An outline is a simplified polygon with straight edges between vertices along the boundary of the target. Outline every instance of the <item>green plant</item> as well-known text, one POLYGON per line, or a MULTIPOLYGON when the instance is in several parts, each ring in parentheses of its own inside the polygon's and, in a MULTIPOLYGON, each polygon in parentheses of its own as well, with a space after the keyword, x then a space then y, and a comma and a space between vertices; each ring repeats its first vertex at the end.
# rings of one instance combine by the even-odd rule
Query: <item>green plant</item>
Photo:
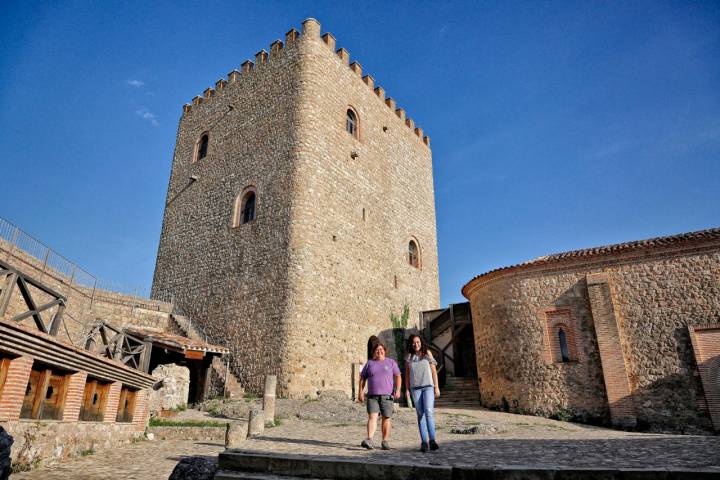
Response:
POLYGON ((574 417, 573 413, 569 410, 568 409, 563 407, 563 408, 558 409, 554 414, 550 416, 551 419, 555 419, 561 421, 567 422, 571 421, 574 417))
POLYGON ((80 452, 80 456, 84 457, 87 456, 92 455, 95 453, 93 449, 91 448, 89 449, 87 449, 80 452))
POLYGON ((283 424, 283 420, 279 418, 277 418, 273 421, 275 422, 267 422, 266 425, 267 428, 279 427, 280 426, 283 424))
POLYGON ((174 420, 158 418, 150 418, 150 427, 219 427, 225 427, 227 422, 222 422, 206 420, 174 420))
POLYGON ((170 409, 171 411, 180 412, 187 410, 187 408, 188 408, 186 404, 182 404, 170 409))

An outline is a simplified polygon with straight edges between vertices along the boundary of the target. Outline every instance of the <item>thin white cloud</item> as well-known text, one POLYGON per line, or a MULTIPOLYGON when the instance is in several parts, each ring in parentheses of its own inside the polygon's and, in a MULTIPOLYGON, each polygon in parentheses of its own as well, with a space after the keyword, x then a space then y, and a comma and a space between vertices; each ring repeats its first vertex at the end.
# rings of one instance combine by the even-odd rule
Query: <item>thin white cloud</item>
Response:
POLYGON ((133 87, 138 88, 140 88, 144 86, 145 84, 143 81, 135 79, 129 79, 131 80, 126 80, 126 84, 133 87))
POLYGON ((158 127, 159 123, 155 114, 150 111, 146 108, 142 108, 134 112, 143 119, 147 121, 152 125, 158 127))

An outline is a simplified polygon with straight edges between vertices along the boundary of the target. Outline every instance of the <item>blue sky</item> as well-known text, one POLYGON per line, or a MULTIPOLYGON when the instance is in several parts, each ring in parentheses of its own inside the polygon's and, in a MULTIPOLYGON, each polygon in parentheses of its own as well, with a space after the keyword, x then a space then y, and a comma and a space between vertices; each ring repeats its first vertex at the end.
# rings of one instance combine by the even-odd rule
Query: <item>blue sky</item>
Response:
POLYGON ((231 70, 308 17, 315 17, 386 90, 432 138, 435 179, 442 303, 464 301, 458 291, 471 277, 490 269, 561 251, 720 226, 720 2, 206 2, 13 2, 5 2, 0 22, 0 199, 0 214, 98 276, 124 285, 151 284, 174 142, 181 106, 231 70))

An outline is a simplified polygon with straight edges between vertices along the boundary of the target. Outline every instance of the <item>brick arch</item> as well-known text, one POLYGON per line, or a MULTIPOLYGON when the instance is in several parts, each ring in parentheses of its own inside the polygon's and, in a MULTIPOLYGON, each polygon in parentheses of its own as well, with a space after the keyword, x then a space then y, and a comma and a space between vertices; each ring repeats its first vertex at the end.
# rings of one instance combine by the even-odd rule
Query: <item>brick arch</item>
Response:
POLYGON ((406 239, 405 246, 406 252, 405 250, 406 261, 412 266, 420 270, 422 269, 422 250, 419 240, 414 236, 410 236, 406 239), (412 261, 410 257, 410 246, 413 242, 415 246, 416 262, 416 266, 412 261))
POLYGON ((579 342, 575 316, 571 308, 567 307, 565 308, 554 308, 545 310, 545 344, 543 349, 545 362, 549 364, 563 363, 559 338, 559 332, 561 328, 564 331, 568 349, 569 362, 576 362, 580 360, 579 355, 578 342, 579 342))

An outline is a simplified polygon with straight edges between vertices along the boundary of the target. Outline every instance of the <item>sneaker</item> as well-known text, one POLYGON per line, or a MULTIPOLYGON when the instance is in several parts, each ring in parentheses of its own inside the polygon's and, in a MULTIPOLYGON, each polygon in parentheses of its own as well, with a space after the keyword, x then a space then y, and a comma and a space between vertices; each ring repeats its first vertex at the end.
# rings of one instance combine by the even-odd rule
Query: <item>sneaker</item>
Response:
POLYGON ((361 446, 369 450, 373 450, 374 448, 372 444, 372 440, 370 439, 366 439, 361 442, 361 446))
POLYGON ((420 448, 421 452, 426 453, 428 450, 428 444, 426 442, 422 442, 420 448))
POLYGON ((429 444, 430 450, 437 450, 439 449, 439 445, 437 444, 435 440, 430 440, 429 444))
POLYGON ((387 441, 383 440, 381 443, 381 449, 384 450, 390 450, 390 447, 387 441))

